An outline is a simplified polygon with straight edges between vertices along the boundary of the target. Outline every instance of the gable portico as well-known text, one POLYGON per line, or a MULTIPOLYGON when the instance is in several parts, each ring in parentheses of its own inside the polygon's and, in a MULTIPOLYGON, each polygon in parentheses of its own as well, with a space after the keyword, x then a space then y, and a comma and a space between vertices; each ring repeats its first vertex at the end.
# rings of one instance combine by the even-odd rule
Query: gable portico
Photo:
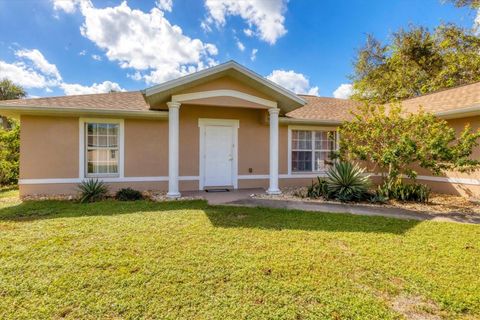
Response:
MULTIPOLYGON (((175 80, 169 83, 145 90, 146 99, 150 101, 153 109, 164 104, 168 107, 169 137, 169 185, 168 196, 172 198, 180 197, 179 186, 179 163, 181 156, 179 152, 180 136, 182 132, 180 124, 180 115, 183 105, 187 105, 207 108, 211 107, 218 108, 255 110, 265 118, 260 125, 268 125, 268 148, 264 149, 263 153, 268 152, 268 179, 269 183, 267 193, 272 194, 279 194, 279 114, 288 112, 294 105, 301 106, 305 102, 292 93, 276 85, 233 62, 209 69, 200 76, 196 74, 175 80), (166 96, 163 92, 170 92, 166 96)), ((247 152, 238 148, 238 140, 231 141, 232 149, 223 151, 220 147, 214 148, 209 144, 222 145, 222 140, 218 136, 216 142, 209 142, 210 137, 200 136, 199 161, 199 188, 218 187, 238 187, 238 164, 238 152, 247 152), (229 185, 211 185, 208 174, 214 171, 208 167, 213 161, 220 167, 225 167, 233 169, 232 179, 217 179, 211 181, 226 181, 229 185)), ((209 120, 217 120, 216 126, 226 127, 220 124, 222 120, 228 123, 228 119, 214 118, 209 120)), ((217 130, 218 134, 225 134, 225 139, 230 139, 229 130, 223 131, 217 130)), ((199 125, 202 135, 214 130, 203 127, 199 125)), ((206 123, 202 117, 197 121, 206 123)), ((229 119, 237 121, 241 127, 239 119, 229 119)), ((233 134, 237 137, 238 133, 233 134)))

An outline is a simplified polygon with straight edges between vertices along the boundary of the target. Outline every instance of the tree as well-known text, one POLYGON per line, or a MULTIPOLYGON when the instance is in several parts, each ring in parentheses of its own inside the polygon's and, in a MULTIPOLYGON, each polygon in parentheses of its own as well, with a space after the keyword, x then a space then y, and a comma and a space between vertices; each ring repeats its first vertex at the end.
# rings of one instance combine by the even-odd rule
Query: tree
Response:
POLYGON ((387 185, 391 186, 400 180, 403 174, 414 180, 417 176, 416 167, 428 169, 437 175, 446 171, 470 171, 480 167, 480 161, 471 158, 473 148, 477 147, 480 136, 480 130, 475 132, 467 125, 458 137, 455 131, 447 122, 421 110, 418 114, 403 114, 400 105, 381 106, 366 104, 358 108, 352 121, 344 123, 340 128, 340 158, 349 161, 366 161, 375 165, 374 171, 380 171, 387 185))
POLYGON ((444 2, 449 2, 453 3, 456 7, 463 7, 467 6, 473 9, 475 9, 480 8, 480 0, 444 0, 444 2))
POLYGON ((0 129, 0 185, 5 185, 14 184, 18 182, 19 166, 20 141, 19 136, 20 132, 20 128, 18 124, 12 126, 12 129, 8 130, 0 129))
POLYGON ((351 77, 353 81, 353 99, 369 101, 373 103, 386 103, 398 101, 439 90, 473 82, 480 81, 480 39, 470 30, 463 29, 451 24, 441 25, 431 32, 426 28, 413 26, 406 30, 402 29, 392 35, 390 44, 383 44, 372 36, 369 35, 365 46, 359 50, 354 63, 354 73, 351 77))
MULTIPOLYGON (((12 81, 7 79, 4 79, 0 81, 0 100, 5 100, 18 99, 26 97, 26 92, 21 86, 15 85, 12 81)), ((5 129, 7 129, 11 128, 11 121, 10 121, 5 117, 0 115, 2 127, 5 129)))

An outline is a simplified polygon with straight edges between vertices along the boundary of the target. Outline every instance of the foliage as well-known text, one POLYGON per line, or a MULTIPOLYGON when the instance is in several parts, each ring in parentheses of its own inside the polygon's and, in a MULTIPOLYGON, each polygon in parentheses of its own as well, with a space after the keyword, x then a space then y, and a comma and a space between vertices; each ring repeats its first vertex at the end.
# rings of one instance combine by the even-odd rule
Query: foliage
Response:
POLYGON ((381 172, 387 184, 392 185, 398 182, 402 174, 414 180, 417 175, 416 166, 427 169, 437 175, 446 171, 458 171, 467 172, 480 167, 480 161, 471 158, 474 147, 478 146, 478 140, 480 136, 480 129, 474 132, 467 124, 458 138, 454 129, 445 121, 423 111, 413 114, 403 114, 399 105, 391 105, 388 112, 384 106, 377 106, 366 104, 359 108, 353 120, 344 123, 340 128, 340 158, 349 161, 365 161, 376 166, 370 170, 381 172))
POLYGON ((467 6, 473 9, 477 9, 480 8, 480 0, 442 0, 445 2, 449 2, 453 3, 456 7, 463 7, 467 6))
POLYGON ((368 190, 370 186, 370 177, 364 174, 364 169, 360 168, 357 164, 353 164, 349 162, 336 162, 327 172, 328 180, 327 178, 328 195, 330 197, 343 202, 364 200, 368 194, 368 190))
POLYGON ((123 201, 133 201, 142 200, 143 196, 141 192, 137 190, 135 190, 131 188, 122 188, 116 192, 115 198, 118 200, 123 201))
POLYGON ((317 182, 312 182, 312 184, 308 187, 307 192, 307 197, 310 198, 315 199, 322 198, 322 197, 327 199, 328 197, 328 184, 326 180, 319 177, 317 177, 317 182))
POLYGON ((25 90, 20 86, 14 84, 11 80, 5 78, 2 80, 0 80, 0 100, 5 100, 18 99, 26 97, 27 94, 25 90))
MULTIPOLYGON (((15 85, 12 81, 5 78, 6 79, 0 80, 0 100, 18 99, 26 97, 27 93, 21 86, 15 85)), ((2 125, 3 129, 10 129, 12 124, 10 120, 0 115, 2 125)))
POLYGON ((369 35, 365 46, 358 51, 354 67, 354 73, 351 77, 353 82, 353 99, 360 100, 365 100, 375 103, 385 103, 401 100, 442 89, 470 83, 480 81, 480 38, 476 36, 472 30, 463 29, 450 23, 438 26, 433 32, 423 27, 412 26, 408 29, 401 29, 393 34, 390 43, 384 44, 369 35))
POLYGON ((80 198, 80 202, 85 203, 89 202, 93 202, 105 199, 108 193, 108 188, 104 182, 97 179, 88 179, 83 181, 78 187, 81 194, 80 198))
POLYGON ((377 196, 382 197, 404 201, 412 201, 426 203, 429 199, 431 190, 427 185, 414 183, 412 184, 406 184, 399 181, 391 186, 384 184, 380 186, 377 191, 377 196))
POLYGON ((20 143, 19 139, 20 131, 19 125, 13 125, 11 130, 5 130, 0 127, 0 185, 5 185, 16 184, 18 180, 19 168, 19 163, 20 143))

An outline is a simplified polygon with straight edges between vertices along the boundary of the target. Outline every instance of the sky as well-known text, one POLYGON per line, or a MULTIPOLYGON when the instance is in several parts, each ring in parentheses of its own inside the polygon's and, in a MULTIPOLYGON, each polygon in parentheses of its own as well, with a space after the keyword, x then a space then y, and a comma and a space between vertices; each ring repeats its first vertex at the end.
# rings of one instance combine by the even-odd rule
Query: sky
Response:
POLYGON ((350 78, 356 51, 364 45, 368 33, 383 41, 388 41, 391 33, 410 24, 426 26, 431 29, 443 22, 452 22, 467 28, 473 28, 476 20, 480 22, 476 12, 467 8, 459 9, 439 0, 189 0, 0 0, 0 78, 8 78, 25 88, 30 97, 36 97, 139 90, 230 60, 234 60, 261 75, 297 93, 347 98, 351 91, 350 78))

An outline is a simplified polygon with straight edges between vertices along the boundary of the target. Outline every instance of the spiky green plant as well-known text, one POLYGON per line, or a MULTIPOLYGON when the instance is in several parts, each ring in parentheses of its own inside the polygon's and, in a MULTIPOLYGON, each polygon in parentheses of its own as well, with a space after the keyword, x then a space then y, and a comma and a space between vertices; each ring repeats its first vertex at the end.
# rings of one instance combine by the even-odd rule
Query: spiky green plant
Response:
POLYGON ((81 195, 80 198, 80 202, 85 203, 98 201, 103 199, 107 196, 108 192, 108 188, 103 181, 96 179, 88 179, 83 181, 78 187, 81 195))
POLYGON ((360 168, 357 164, 353 164, 349 162, 337 162, 328 170, 327 175, 328 176, 327 180, 329 195, 330 197, 343 202, 364 200, 367 197, 369 188, 371 183, 369 176, 364 174, 364 169, 360 168))

